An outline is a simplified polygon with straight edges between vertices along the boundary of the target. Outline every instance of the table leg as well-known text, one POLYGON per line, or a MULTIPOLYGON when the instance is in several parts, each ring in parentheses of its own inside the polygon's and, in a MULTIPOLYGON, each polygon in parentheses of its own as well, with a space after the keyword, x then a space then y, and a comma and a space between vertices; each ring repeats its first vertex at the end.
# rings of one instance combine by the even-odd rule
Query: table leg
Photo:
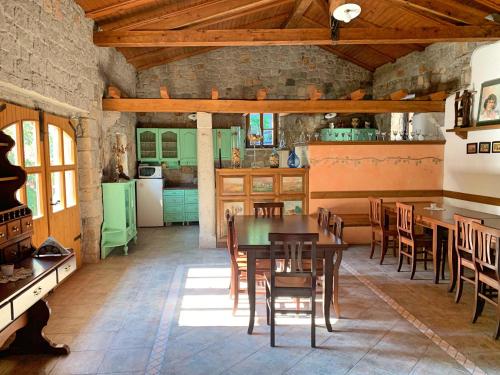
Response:
POLYGON ((439 246, 441 242, 442 236, 437 225, 433 224, 432 226, 433 234, 432 245, 433 257, 434 279, 434 283, 437 284, 439 283, 439 279, 441 262, 441 247, 439 246))
POLYGON ((323 309, 325 322, 328 333, 333 331, 330 321, 330 305, 332 301, 333 277, 333 254, 334 250, 325 250, 324 263, 324 276, 323 299, 323 309))
POLYGON ((337 318, 340 319, 340 313, 339 292, 340 287, 339 282, 339 271, 342 258, 343 251, 337 251, 335 260, 333 268, 333 298, 334 308, 337 318))
POLYGON ((452 229, 448 229, 448 263, 449 267, 450 279, 448 291, 451 292, 454 290, 456 284, 457 278, 457 272, 458 262, 456 254, 454 250, 454 232, 452 229))
POLYGON ((256 305, 256 285, 255 276, 256 262, 255 253, 252 251, 247 251, 247 289, 250 311, 248 331, 247 332, 248 334, 252 334, 254 326, 255 315, 256 305))

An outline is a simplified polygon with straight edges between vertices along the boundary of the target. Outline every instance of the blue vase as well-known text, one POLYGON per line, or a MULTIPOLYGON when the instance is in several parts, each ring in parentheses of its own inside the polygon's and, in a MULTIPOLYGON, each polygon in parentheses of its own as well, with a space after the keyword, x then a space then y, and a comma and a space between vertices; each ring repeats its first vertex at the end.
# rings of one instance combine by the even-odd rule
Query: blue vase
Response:
POLYGON ((298 168, 300 165, 300 160, 296 153, 295 154, 295 149, 292 149, 288 158, 288 159, 287 163, 289 168, 298 168))

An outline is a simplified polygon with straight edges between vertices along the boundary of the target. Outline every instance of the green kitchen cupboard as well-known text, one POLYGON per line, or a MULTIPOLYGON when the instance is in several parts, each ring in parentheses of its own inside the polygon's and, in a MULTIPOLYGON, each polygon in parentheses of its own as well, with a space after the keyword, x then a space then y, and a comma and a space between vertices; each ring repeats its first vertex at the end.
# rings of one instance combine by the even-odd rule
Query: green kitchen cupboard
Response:
POLYGON ((232 137, 231 133, 231 129, 213 129, 213 136, 214 158, 216 162, 219 158, 219 146, 221 149, 221 160, 231 160, 231 152, 232 144, 231 137, 232 137))
POLYGON ((179 129, 158 129, 159 135, 158 149, 160 161, 166 163, 169 168, 179 168, 180 150, 179 133, 179 129))
POLYGON ((197 129, 179 129, 180 147, 180 166, 197 166, 197 129))
POLYGON ((158 129, 148 128, 138 128, 137 131, 137 158, 139 161, 150 162, 158 162, 160 158, 159 151, 157 145, 159 137, 158 129))
POLYGON ((132 239, 137 240, 136 213, 136 203, 135 180, 112 183, 102 183, 103 207, 103 217, 101 247, 101 258, 103 259, 107 257, 114 247, 123 246, 124 255, 128 254, 128 244, 132 239))

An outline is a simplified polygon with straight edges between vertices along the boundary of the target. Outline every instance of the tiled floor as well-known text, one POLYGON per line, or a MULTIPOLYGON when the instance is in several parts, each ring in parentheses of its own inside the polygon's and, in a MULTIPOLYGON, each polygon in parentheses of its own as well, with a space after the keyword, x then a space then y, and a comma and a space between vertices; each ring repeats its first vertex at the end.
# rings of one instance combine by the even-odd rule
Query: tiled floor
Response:
POLYGON ((264 373, 311 374, 458 374, 477 373, 500 374, 500 343, 491 338, 494 327, 494 310, 488 305, 477 324, 470 324, 472 293, 468 287, 460 304, 456 305, 451 294, 446 293, 446 284, 435 285, 431 283, 431 272, 417 272, 417 280, 410 281, 408 272, 395 273, 395 258, 388 257, 384 266, 378 265, 378 259, 367 260, 367 247, 356 247, 345 253, 341 275, 341 298, 342 318, 333 320, 334 333, 327 333, 322 318, 318 317, 317 342, 319 349, 309 348, 309 318, 303 317, 282 319, 277 329, 277 348, 270 348, 263 303, 258 304, 258 317, 254 335, 247 335, 248 309, 243 296, 237 316, 231 314, 232 301, 227 297, 228 271, 226 253, 220 250, 197 250, 197 227, 168 227, 170 228, 140 230, 138 244, 129 248, 129 257, 124 257, 118 249, 106 260, 96 265, 87 265, 72 276, 49 297, 53 315, 45 331, 54 341, 68 344, 72 351, 68 357, 19 356, 0 359, 0 374, 84 374, 107 373, 136 374, 245 374, 264 373))

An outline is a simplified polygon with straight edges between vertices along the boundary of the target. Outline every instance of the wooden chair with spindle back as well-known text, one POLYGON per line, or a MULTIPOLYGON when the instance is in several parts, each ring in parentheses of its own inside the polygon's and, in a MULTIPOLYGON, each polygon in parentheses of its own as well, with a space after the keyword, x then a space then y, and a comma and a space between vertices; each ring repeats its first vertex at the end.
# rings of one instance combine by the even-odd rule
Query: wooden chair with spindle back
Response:
POLYGON ((474 222, 472 225, 473 232, 472 237, 474 246, 473 259, 475 264, 476 272, 475 299, 474 304, 473 323, 475 323, 483 310, 486 301, 496 307, 496 329, 493 336, 497 340, 500 336, 500 230, 482 225, 474 222), (493 299, 496 294, 496 301, 493 299))
POLYGON ((481 224, 484 222, 480 219, 469 218, 456 214, 454 215, 455 229, 454 233, 455 237, 455 250, 457 257, 457 287, 455 301, 457 304, 460 300, 462 295, 464 281, 469 283, 475 286, 476 282, 475 275, 476 270, 473 258, 474 252, 472 223, 477 223, 481 224), (468 269, 475 273, 473 277, 467 277, 464 272, 467 268, 468 269))
POLYGON ((430 255, 432 260, 432 238, 425 234, 415 234, 414 211, 413 205, 408 205, 398 202, 396 203, 397 211, 397 223, 399 251, 399 259, 397 272, 400 272, 403 262, 404 257, 408 258, 411 262, 411 274, 410 279, 413 279, 416 271, 416 264, 419 260, 425 262, 425 267, 426 269, 427 255, 430 255), (418 255, 424 254, 423 259, 418 259, 418 255))
MULTIPOLYGON (((236 312, 238 307, 239 297, 239 293, 243 291, 240 287, 240 282, 247 279, 247 259, 246 254, 238 250, 238 245, 236 228, 234 220, 236 216, 226 209, 227 231, 227 249, 230 260, 231 275, 230 288, 230 295, 233 299, 233 316, 236 312)), ((257 283, 264 284, 264 274, 270 271, 270 261, 266 259, 258 259, 256 266, 256 279, 257 283)))
POLYGON ((267 218, 278 216, 275 211, 278 211, 279 217, 283 217, 284 203, 282 202, 254 202, 254 214, 256 218, 260 216, 267 218))
POLYGON ((330 222, 332 214, 331 211, 325 208, 319 207, 318 210, 318 216, 317 220, 319 227, 323 229, 324 230, 329 230, 330 228, 330 222))
POLYGON ((388 227, 385 221, 385 218, 383 212, 383 200, 378 198, 369 197, 369 219, 371 227, 371 248, 370 259, 372 259, 374 254, 376 245, 380 245, 381 252, 380 263, 382 265, 390 242, 393 242, 393 255, 396 256, 396 252, 398 237, 397 229, 388 227))
POLYGON ((344 221, 343 220, 340 215, 333 215, 333 222, 332 233, 337 237, 342 240, 343 238, 344 221))
POLYGON ((311 315, 311 347, 315 347, 316 280, 317 276, 316 264, 317 258, 316 244, 319 237, 318 233, 269 233, 271 266, 271 270, 270 274, 266 274, 266 311, 268 322, 270 325, 270 343, 271 347, 275 347, 275 313, 303 313, 311 315), (306 298, 310 299, 310 310, 296 309, 276 308, 276 299, 280 297, 299 298, 306 298), (308 270, 303 267, 303 260, 308 259, 311 266, 308 270), (276 262, 282 260, 280 264, 276 262))

